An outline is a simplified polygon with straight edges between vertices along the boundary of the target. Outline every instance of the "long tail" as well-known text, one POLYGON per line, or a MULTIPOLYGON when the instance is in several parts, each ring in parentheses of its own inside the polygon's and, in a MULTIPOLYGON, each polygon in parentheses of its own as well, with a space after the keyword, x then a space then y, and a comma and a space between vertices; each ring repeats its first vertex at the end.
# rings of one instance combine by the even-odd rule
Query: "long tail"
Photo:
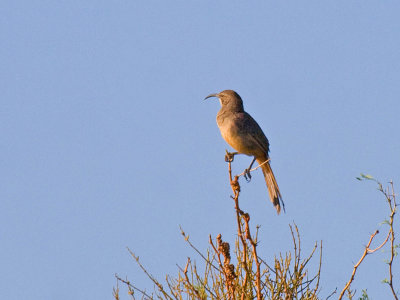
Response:
POLYGON ((269 194, 270 199, 276 209, 278 214, 280 213, 281 209, 281 203, 284 211, 285 211, 285 207, 282 198, 276 179, 270 166, 269 162, 263 163, 266 161, 257 159, 257 161, 261 166, 262 171, 264 175, 269 194))

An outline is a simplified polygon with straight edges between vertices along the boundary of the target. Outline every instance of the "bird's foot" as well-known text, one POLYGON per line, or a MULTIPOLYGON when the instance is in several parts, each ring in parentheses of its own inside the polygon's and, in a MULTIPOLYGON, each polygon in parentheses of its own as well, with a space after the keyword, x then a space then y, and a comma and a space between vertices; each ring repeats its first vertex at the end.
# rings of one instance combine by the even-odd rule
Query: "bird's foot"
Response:
POLYGON ((244 177, 248 183, 249 181, 250 183, 252 176, 250 170, 250 168, 246 169, 245 169, 243 173, 244 177))
POLYGON ((239 153, 235 152, 228 152, 228 150, 226 150, 225 161, 228 162, 233 162, 234 160, 234 156, 239 153))

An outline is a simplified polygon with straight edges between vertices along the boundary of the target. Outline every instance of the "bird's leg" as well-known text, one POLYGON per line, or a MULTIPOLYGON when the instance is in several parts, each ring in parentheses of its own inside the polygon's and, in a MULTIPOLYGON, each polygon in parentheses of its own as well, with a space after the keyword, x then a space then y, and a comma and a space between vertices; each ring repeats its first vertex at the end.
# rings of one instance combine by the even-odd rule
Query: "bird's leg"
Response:
POLYGON ((251 180, 251 176, 252 178, 250 171, 256 159, 255 156, 251 163, 249 167, 248 168, 244 170, 244 176, 247 182, 250 182, 251 180))
POLYGON ((228 162, 233 162, 234 158, 235 155, 239 153, 237 152, 228 152, 228 150, 226 150, 225 161, 228 162))

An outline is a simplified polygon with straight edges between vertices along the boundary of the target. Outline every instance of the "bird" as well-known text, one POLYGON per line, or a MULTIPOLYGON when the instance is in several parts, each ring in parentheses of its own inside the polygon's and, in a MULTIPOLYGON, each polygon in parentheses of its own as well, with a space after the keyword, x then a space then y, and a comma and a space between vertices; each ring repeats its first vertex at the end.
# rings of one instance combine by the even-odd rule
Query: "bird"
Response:
POLYGON ((219 99, 221 106, 216 119, 221 135, 226 142, 237 151, 232 155, 239 154, 243 154, 254 157, 248 169, 244 171, 251 179, 250 170, 255 160, 260 165, 263 173, 269 194, 270 199, 279 215, 281 208, 281 203, 284 210, 284 203, 275 177, 270 165, 269 156, 269 142, 261 128, 255 120, 244 109, 242 98, 234 90, 225 90, 221 92, 208 95, 204 100, 214 97, 219 99))

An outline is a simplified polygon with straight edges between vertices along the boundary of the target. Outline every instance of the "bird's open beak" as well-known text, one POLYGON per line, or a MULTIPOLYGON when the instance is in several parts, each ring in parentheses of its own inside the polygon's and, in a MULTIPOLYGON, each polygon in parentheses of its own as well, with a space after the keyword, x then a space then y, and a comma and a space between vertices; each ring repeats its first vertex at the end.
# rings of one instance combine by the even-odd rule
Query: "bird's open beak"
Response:
POLYGON ((212 97, 217 97, 218 99, 218 93, 213 93, 215 94, 211 94, 204 98, 204 100, 205 100, 212 97))

